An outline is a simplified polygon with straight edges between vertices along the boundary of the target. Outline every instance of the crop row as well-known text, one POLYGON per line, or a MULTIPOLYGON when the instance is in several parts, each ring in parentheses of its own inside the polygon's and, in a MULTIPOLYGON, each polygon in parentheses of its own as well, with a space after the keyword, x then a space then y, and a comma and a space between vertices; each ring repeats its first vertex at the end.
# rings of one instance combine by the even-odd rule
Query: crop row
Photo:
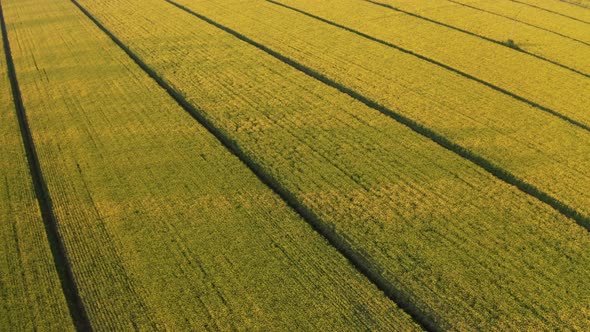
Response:
MULTIPOLYGON (((150 0, 85 1, 78 1, 136 56, 179 92, 210 122, 294 197, 297 205, 309 211, 365 259, 370 269, 377 272, 417 308, 423 319, 440 328, 460 329, 560 327, 585 324, 589 317, 582 301, 588 294, 582 275, 590 274, 590 254, 584 249, 590 242, 588 232, 539 201, 493 177, 489 173, 380 113, 299 71, 239 38, 164 1, 150 0)), ((234 9, 250 14, 250 5, 260 19, 287 20, 296 27, 290 37, 282 40, 285 49, 312 51, 295 36, 306 31, 297 26, 298 20, 283 16, 275 6, 272 12, 263 11, 254 2, 234 9)), ((207 2, 192 2, 186 6, 205 9, 217 19, 223 16, 246 30, 257 25, 249 20, 247 25, 233 10, 207 2)), ((364 45, 366 57, 377 58, 390 57, 387 53, 373 53, 374 48, 364 45)), ((307 31, 318 32, 318 23, 305 21, 307 31)), ((357 75, 355 63, 348 62, 346 72, 353 76, 357 75)), ((268 36, 280 30, 274 26, 264 25, 268 36)), ((337 32, 330 35, 337 43, 346 38, 337 32)), ((333 51, 329 48, 323 48, 327 55, 333 51)))
MULTIPOLYGON (((283 0, 276 4, 286 4, 295 10, 301 10, 302 14, 315 16, 372 38, 376 38, 386 44, 401 48, 436 61, 468 75, 510 95, 527 100, 532 104, 547 107, 555 112, 567 114, 579 119, 575 114, 585 114, 586 105, 590 102, 590 98, 579 93, 590 88, 590 82, 588 78, 523 53, 432 23, 410 15, 390 15, 383 17, 384 9, 367 2, 360 2, 355 0, 314 2, 283 0)), ((576 57, 582 59, 578 54, 583 51, 578 47, 575 51, 576 57)), ((585 123, 589 124, 590 120, 584 115, 585 123)), ((585 60, 590 70, 590 59, 585 60)), ((582 45, 590 52, 590 47, 582 45)))
POLYGON ((590 24, 590 13, 586 10, 582 10, 578 7, 574 7, 562 1, 558 0, 508 0, 514 3, 547 12, 567 18, 571 20, 575 20, 582 23, 590 24))
POLYGON ((573 5, 583 8, 590 9, 590 2, 587 0, 559 0, 559 1, 573 5))
POLYGON ((59 227, 79 292, 93 328, 98 330, 135 329, 201 330, 252 329, 323 329, 330 330, 395 328, 401 330, 417 329, 411 318, 387 298, 266 186, 243 164, 191 117, 73 4, 66 0, 3 0, 20 89, 59 227))
MULTIPOLYGON (((570 34, 562 29, 557 29, 552 25, 540 25, 526 20, 527 16, 519 14, 519 10, 510 9, 506 11, 501 11, 494 8, 488 8, 488 4, 492 6, 506 6, 510 7, 515 4, 508 1, 496 2, 472 2, 459 0, 437 1, 427 0, 419 3, 408 1, 374 1, 369 1, 386 8, 392 7, 396 9, 464 32, 513 47, 530 54, 571 69, 587 76, 590 74, 590 64, 586 58, 579 56, 581 50, 587 50, 590 43, 586 32, 580 34, 579 31, 587 29, 587 27, 573 27, 572 30, 579 33, 570 34), (507 44, 510 39, 514 44, 507 44)), ((557 16, 558 26, 572 24, 571 19, 562 24, 558 23, 561 18, 557 16)), ((490 57, 489 53, 486 57, 490 57)))
POLYGON ((181 3, 237 31, 258 43, 310 69, 380 105, 445 137, 462 148, 489 161, 544 193, 556 198, 560 203, 578 211, 582 215, 581 223, 586 225, 590 212, 590 179, 586 171, 590 166, 590 161, 586 156, 590 155, 590 133, 542 111, 450 71, 407 54, 281 7, 266 2, 246 3, 237 1, 233 3, 191 2, 183 0, 181 3))
POLYGON ((565 37, 589 45, 586 34, 581 33, 580 29, 585 27, 572 20, 529 7, 524 6, 509 2, 503 3, 503 7, 495 7, 478 6, 470 1, 454 0, 446 0, 453 3, 498 17, 504 18, 508 20, 516 23, 512 23, 512 30, 516 30, 521 28, 521 24, 533 27, 565 37), (537 15, 541 15, 544 19, 539 20, 537 15), (523 13, 528 15, 522 17, 523 13))
MULTIPOLYGON (((11 86, 5 54, 5 48, 3 37, 0 41, 0 87, 0 157, 0 177, 3 183, 0 188, 0 262, 0 329, 25 330, 74 330, 65 297, 61 290, 60 280, 54 264, 51 250, 45 230, 44 224, 29 173, 23 142, 19 129, 16 110, 11 94, 11 86)), ((4 38, 4 23, 1 28, 4 38)), ((0 4, 0 16, 3 10, 0 4)))

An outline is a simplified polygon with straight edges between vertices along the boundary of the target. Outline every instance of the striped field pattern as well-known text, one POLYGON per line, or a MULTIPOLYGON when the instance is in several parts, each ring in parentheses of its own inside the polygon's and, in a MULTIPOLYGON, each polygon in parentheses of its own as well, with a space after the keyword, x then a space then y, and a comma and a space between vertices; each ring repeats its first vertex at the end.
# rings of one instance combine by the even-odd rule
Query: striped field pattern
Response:
POLYGON ((480 330, 489 331, 589 330, 590 326, 590 117, 590 11, 587 0, 332 0, 322 1, 300 0, 1 0, 3 40, 0 140, 1 197, 0 330, 184 330, 413 331, 480 330))

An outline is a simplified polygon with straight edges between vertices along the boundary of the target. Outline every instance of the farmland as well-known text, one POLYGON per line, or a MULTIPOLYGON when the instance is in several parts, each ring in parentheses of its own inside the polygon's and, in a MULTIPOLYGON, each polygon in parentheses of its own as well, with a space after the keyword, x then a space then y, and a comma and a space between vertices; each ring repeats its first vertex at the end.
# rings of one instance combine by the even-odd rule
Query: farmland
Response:
POLYGON ((590 51, 585 1, 391 1, 230 0, 221 2, 190 0, 2 0, 3 44, 0 132, 4 186, 0 198, 2 253, 0 330, 191 330, 586 330, 590 329, 590 125, 590 51), (518 48, 503 44, 513 38, 518 48))
POLYGON ((4 5, 7 17, 26 17, 36 12, 45 14, 38 18, 54 22, 49 30, 17 20, 8 20, 9 32, 20 43, 13 50, 16 68, 22 72, 19 82, 42 166, 46 171, 48 189, 53 198, 60 234, 63 238, 90 322, 98 329, 155 328, 181 329, 198 325, 229 329, 233 322, 226 317, 255 319, 251 312, 255 310, 262 316, 253 323, 262 328, 266 321, 321 325, 324 321, 333 325, 378 327, 386 324, 410 329, 412 321, 381 294, 316 234, 201 126, 190 118, 177 104, 95 27, 70 2, 30 1, 28 6, 19 6, 4 5), (52 30, 69 31, 63 43, 43 41, 52 30), (269 312, 271 303, 281 303, 282 310, 269 312), (359 314, 345 317, 341 313, 359 310, 359 314), (61 86, 49 84, 53 79, 61 79, 61 86), (102 53, 101 61, 87 57, 102 53), (313 290, 317 296, 310 298, 304 295, 313 290), (249 293, 239 294, 242 287, 248 287, 249 293), (100 100, 110 100, 112 104, 103 105, 100 100), (185 218, 193 213, 199 218, 185 218), (68 178, 69 185, 59 180, 68 178), (199 301, 191 300, 198 293, 199 301), (106 78, 111 84, 102 84, 106 78))
MULTIPOLYGON (((590 38, 590 25, 580 22, 521 3, 509 1, 481 1, 449 0, 439 1, 433 0, 421 1, 418 6, 417 1, 400 1, 378 0, 373 2, 388 8, 415 15, 448 28, 466 32, 474 37, 500 43, 512 39, 520 50, 554 63, 561 66, 589 74, 590 66, 587 57, 579 56, 577 48, 589 48, 590 38)), ((557 1, 545 1, 548 3, 557 1)))
MULTIPOLYGON (((68 311, 64 295, 61 291, 59 276, 53 261, 48 237, 45 232, 44 223, 36 198, 32 182, 28 174, 28 167, 15 106, 11 97, 12 93, 9 81, 6 59, 3 54, 0 60, 0 67, 2 87, 0 94, 0 130, 1 176, 4 183, 0 192, 0 217, 2 221, 0 225, 0 237, 2 241, 0 273, 1 297, 2 301, 0 309, 3 313, 0 318, 0 325, 5 329, 12 326, 25 330, 36 328, 47 330, 67 329, 73 327, 68 311)), ((4 49, 3 39, 0 43, 4 49)))
MULTIPOLYGON (((561 114, 579 124, 575 125, 554 115, 458 74, 395 49, 363 39, 339 28, 325 24, 267 2, 258 3, 258 7, 239 1, 232 7, 211 2, 180 1, 200 13, 264 45, 312 70, 338 85, 351 89, 377 104, 424 127, 429 128, 455 143, 462 149, 470 151, 533 187, 582 213, 587 220, 590 215, 590 182, 586 171, 590 165, 587 157, 590 153, 590 131, 587 127, 590 123, 590 114, 585 110, 590 95, 579 92, 590 90, 590 80, 582 78, 581 85, 575 85, 559 99, 580 105, 566 109, 561 114), (261 21, 255 17, 263 14, 271 19, 261 21), (380 70, 392 63, 397 64, 387 71, 380 70), (546 177, 545 174, 561 174, 560 178, 546 177), (553 133, 544 135, 540 131, 553 133)), ((546 80, 559 79, 547 75, 546 80)), ((541 71, 537 74, 542 77, 545 72, 541 71)))

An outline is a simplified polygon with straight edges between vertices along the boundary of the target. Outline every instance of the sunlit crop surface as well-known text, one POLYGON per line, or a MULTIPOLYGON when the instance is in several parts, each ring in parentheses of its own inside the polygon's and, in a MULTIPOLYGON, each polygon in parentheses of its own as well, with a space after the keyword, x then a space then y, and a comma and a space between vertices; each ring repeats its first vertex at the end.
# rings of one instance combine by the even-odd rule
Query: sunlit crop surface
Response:
POLYGON ((0 330, 269 330, 337 331, 482 330, 590 330, 590 150, 590 11, 587 0, 418 1, 414 0, 239 0, 2 0, 3 53, 0 126, 2 246, 0 330))

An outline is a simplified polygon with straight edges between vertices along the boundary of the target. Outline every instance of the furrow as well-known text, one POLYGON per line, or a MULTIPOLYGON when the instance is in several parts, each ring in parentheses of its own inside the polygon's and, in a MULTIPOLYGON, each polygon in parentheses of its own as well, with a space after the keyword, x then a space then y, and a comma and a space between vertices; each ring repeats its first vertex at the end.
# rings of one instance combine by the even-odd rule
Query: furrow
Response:
MULTIPOLYGON (((566 63, 575 68, 587 72, 588 64, 581 67, 575 64, 580 62, 559 53, 564 52, 569 53, 575 44, 584 45, 570 40, 562 40, 555 35, 548 34, 543 30, 531 27, 529 24, 576 39, 585 43, 590 43, 589 32, 590 28, 587 24, 519 3, 507 1, 484 1, 458 0, 438 2, 426 0, 416 6, 410 1, 403 0, 394 2, 381 0, 381 2, 455 26, 498 40, 505 40, 509 38, 520 43, 521 48, 561 63, 566 63), (470 7, 462 6, 458 4, 464 4, 470 7)), ((562 3, 550 0, 537 3, 548 6, 563 5, 562 3)), ((583 13, 579 9, 576 13, 583 13)))
MULTIPOLYGON (((590 186, 588 175, 584 170, 589 161, 587 157, 590 147, 586 144, 590 139, 587 131, 576 127, 555 117, 440 67, 377 43, 359 37, 335 27, 320 23, 315 20, 263 1, 254 8, 241 4, 182 4, 186 7, 201 8, 225 25, 271 50, 391 110, 437 133, 466 150, 478 155, 567 205, 587 218, 587 206, 588 196, 581 188, 590 186), (562 176, 554 178, 543 176, 547 172, 560 172, 562 176), (264 12, 266 19, 261 19, 253 12, 264 12), (232 16, 220 16, 220 11, 231 12, 232 16), (539 167, 523 167, 532 161, 539 167), (529 160, 522 165, 518 160, 529 160), (546 131, 553 132, 550 136, 545 135, 546 131), (317 38, 329 35, 333 37, 327 38, 317 38), (557 148, 566 145, 567 149, 557 148)), ((570 97, 562 102, 574 104, 564 109, 580 118, 584 117, 583 108, 576 107, 576 102, 580 105, 576 85, 571 86, 570 97)))
POLYGON ((60 284, 60 278, 48 238, 45 224, 39 206, 33 185, 25 149, 14 103, 5 54, 4 38, 0 38, 0 47, 3 53, 0 57, 0 84, 2 88, 0 92, 0 177, 0 244, 0 296, 0 326, 4 329, 9 327, 14 330, 56 330, 71 331, 75 329, 65 295, 60 284))
POLYGON ((559 1, 567 4, 590 10, 590 7, 587 5, 582 5, 584 4, 573 2, 576 0, 559 0, 559 1))

